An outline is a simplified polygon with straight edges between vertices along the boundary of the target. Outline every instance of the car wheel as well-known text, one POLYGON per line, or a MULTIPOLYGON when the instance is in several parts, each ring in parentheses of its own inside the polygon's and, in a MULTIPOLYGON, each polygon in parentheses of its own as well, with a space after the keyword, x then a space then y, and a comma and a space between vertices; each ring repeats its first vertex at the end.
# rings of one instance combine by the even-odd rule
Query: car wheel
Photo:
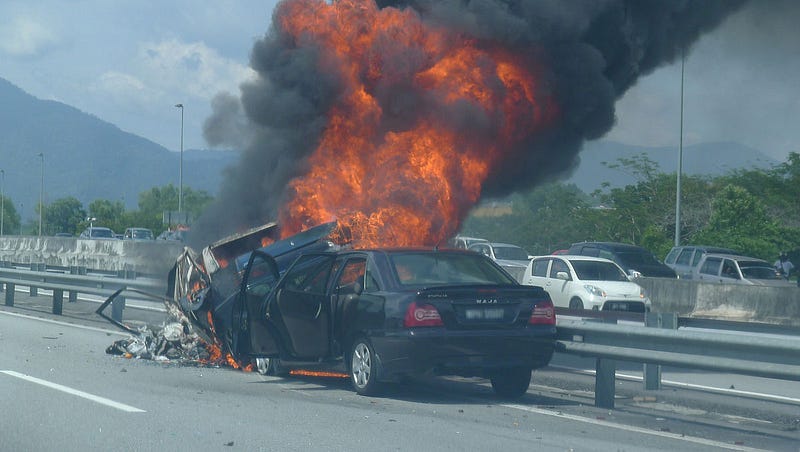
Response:
POLYGON ((515 368, 502 369, 494 373, 490 378, 492 387, 497 396, 504 398, 518 398, 526 394, 531 381, 532 369, 527 367, 513 367, 515 368))
POLYGON ((353 342, 350 351, 350 371, 352 384, 356 392, 361 395, 373 395, 377 393, 379 389, 379 384, 376 379, 377 375, 376 370, 375 352, 370 342, 365 338, 359 338, 353 342))
POLYGON ((576 310, 583 310, 584 308, 583 304, 581 299, 577 298, 573 298, 572 300, 571 298, 569 305, 569 309, 576 310))
POLYGON ((255 367, 257 372, 262 375, 270 375, 274 374, 274 359, 268 358, 255 358, 254 361, 255 367))

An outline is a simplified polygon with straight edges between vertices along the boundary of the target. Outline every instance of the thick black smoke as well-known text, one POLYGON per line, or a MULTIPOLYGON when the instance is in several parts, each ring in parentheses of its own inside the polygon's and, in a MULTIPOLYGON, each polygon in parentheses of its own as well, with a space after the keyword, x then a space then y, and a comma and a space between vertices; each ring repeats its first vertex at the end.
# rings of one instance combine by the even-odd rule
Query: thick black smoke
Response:
MULTIPOLYGON (((397 1, 377 0, 379 7, 413 8, 424 21, 446 27, 489 45, 501 44, 519 54, 545 63, 552 92, 560 111, 559 122, 549 130, 535 135, 516 149, 508 160, 491 175, 484 186, 483 195, 494 196, 506 194, 561 176, 577 164, 578 152, 585 141, 601 137, 613 127, 615 116, 614 103, 642 76, 665 64, 673 62, 705 32, 714 28, 728 15, 742 5, 744 0, 416 0, 397 1)), ((312 152, 325 125, 326 113, 338 94, 340 85, 333 75, 319 72, 316 65, 319 49, 298 43, 275 26, 282 11, 279 3, 269 32, 255 45, 251 55, 251 65, 259 75, 259 80, 242 86, 241 103, 254 132, 238 166, 229 170, 216 205, 195 226, 194 243, 205 243, 226 234, 275 219, 285 188, 290 180, 304 172, 305 159, 312 152)), ((206 124, 206 138, 225 136, 219 129, 229 122, 230 108, 218 108, 206 124)), ((383 95, 377 98, 396 104, 384 106, 386 111, 413 110, 414 97, 383 95), (398 98, 413 104, 397 106, 398 98)))

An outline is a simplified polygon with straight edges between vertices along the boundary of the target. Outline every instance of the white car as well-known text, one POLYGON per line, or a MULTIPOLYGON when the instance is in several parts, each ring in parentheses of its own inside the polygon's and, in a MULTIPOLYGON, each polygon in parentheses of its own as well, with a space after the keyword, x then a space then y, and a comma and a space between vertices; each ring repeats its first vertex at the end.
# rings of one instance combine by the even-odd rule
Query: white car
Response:
POLYGON ((543 287, 549 294, 555 306, 573 309, 586 309, 612 311, 644 312, 649 311, 651 304, 642 287, 631 281, 622 269, 613 261, 597 257, 570 255, 549 255, 535 257, 530 261, 523 278, 523 284, 543 287))
POLYGON ((794 282, 790 282, 782 277, 775 267, 766 261, 760 259, 738 255, 722 254, 709 254, 703 256, 694 272, 694 279, 706 283, 712 283, 767 286, 788 287, 796 286, 794 282))
POLYGON ((515 278, 518 282, 522 283, 522 277, 531 257, 526 250, 516 245, 504 243, 477 242, 469 246, 469 250, 485 255, 493 260, 515 278))

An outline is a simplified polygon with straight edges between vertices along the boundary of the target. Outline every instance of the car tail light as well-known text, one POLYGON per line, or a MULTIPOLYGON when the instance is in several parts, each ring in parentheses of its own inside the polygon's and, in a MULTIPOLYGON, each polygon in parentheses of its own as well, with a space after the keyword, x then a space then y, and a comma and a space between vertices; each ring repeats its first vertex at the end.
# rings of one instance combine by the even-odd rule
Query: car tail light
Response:
POLYGON ((549 300, 546 300, 536 303, 529 319, 529 324, 538 325, 556 325, 556 316, 553 303, 549 300))
POLYGON ((412 302, 407 309, 404 319, 404 328, 414 327, 443 326, 443 323, 437 309, 432 304, 412 302))

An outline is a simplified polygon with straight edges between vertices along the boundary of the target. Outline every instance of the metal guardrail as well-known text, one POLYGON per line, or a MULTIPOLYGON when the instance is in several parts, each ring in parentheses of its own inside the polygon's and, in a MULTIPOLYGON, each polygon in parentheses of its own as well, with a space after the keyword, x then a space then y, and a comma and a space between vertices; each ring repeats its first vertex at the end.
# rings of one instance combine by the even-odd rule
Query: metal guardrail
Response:
MULTIPOLYGON (((725 321, 680 319, 675 314, 575 311, 558 308, 558 316, 556 352, 596 358, 595 406, 606 408, 614 408, 616 361, 643 363, 645 389, 660 389, 660 366, 666 365, 684 368, 726 372, 785 380, 800 381, 800 332, 795 328, 725 321), (686 331, 678 328, 688 326, 704 328, 711 331, 686 331), (617 320, 644 322, 645 326, 633 324, 616 324, 617 320), (592 319, 568 320, 562 317, 575 315, 592 319), (746 332, 736 335, 730 331, 746 332)), ((80 293, 109 297, 98 312, 111 302, 112 306, 111 321, 121 322, 126 296, 144 295, 158 298, 157 294, 166 294, 166 281, 87 275, 87 271, 71 269, 72 274, 48 271, 43 265, 30 265, 36 270, 24 270, 0 266, 0 291, 5 288, 5 305, 13 306, 16 285, 29 286, 33 295, 35 289, 48 289, 53 291, 53 314, 61 315, 64 291, 69 292, 71 301, 80 293)))
POLYGON ((78 293, 97 295, 107 297, 118 292, 121 296, 116 298, 112 310, 112 316, 116 321, 121 321, 126 295, 133 296, 138 293, 159 294, 166 294, 166 280, 162 281, 150 279, 128 279, 124 276, 135 276, 131 273, 121 272, 120 277, 88 275, 89 271, 83 269, 79 269, 70 274, 47 271, 43 265, 31 264, 37 270, 23 270, 15 268, 0 267, 0 291, 5 291, 5 306, 13 306, 16 288, 17 285, 30 287, 30 296, 38 296, 38 289, 52 290, 53 303, 52 314, 62 315, 64 291, 68 293, 69 302, 76 302, 78 293))
POLYGON ((581 320, 569 321, 559 320, 557 327, 557 337, 556 352, 596 358, 595 405, 604 408, 614 408, 616 361, 625 361, 645 364, 645 389, 660 389, 660 367, 651 367, 666 365, 690 369, 715 371, 794 381, 800 381, 800 338, 796 335, 787 335, 782 337, 747 334, 735 334, 724 331, 694 331, 678 330, 677 317, 673 314, 649 313, 645 323, 653 325, 657 328, 628 324, 615 324, 581 320))

